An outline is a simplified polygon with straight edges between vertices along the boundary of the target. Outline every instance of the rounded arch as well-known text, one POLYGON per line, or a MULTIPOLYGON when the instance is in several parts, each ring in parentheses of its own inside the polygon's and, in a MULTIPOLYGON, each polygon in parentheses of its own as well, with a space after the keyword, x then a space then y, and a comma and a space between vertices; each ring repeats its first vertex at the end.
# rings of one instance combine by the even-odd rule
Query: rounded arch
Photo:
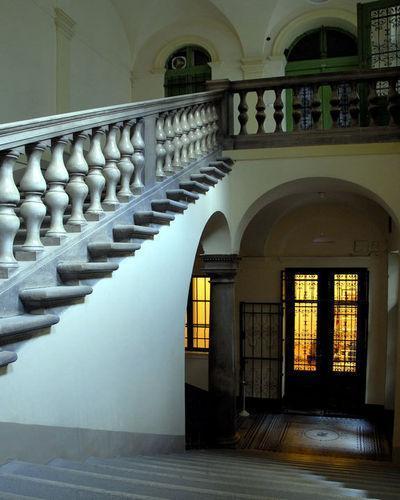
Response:
POLYGON ((177 50, 186 46, 191 45, 197 46, 207 51, 211 58, 211 62, 215 63, 220 61, 219 53, 213 43, 207 39, 196 35, 186 35, 184 36, 178 37, 170 41, 159 50, 154 60, 153 67, 153 72, 160 72, 164 70, 166 62, 171 54, 172 54, 177 50))
POLYGON ((321 24, 337 27, 349 32, 355 36, 357 33, 357 15, 349 11, 340 9, 319 9, 310 11, 292 20, 283 27, 276 36, 272 47, 271 56, 276 57, 283 56, 285 50, 299 37, 304 33, 314 29, 320 28, 321 24))
MULTIPOLYGON (((399 221, 393 209, 377 194, 371 190, 358 184, 342 179, 331 177, 305 177, 307 178, 295 179, 278 185, 257 198, 247 209, 244 213, 237 227, 234 243, 234 247, 240 249, 242 238, 248 226, 261 210, 282 198, 301 193, 313 193, 333 191, 339 191, 357 194, 371 200, 384 209, 398 226, 399 221)), ((279 212, 282 208, 277 204, 279 212)), ((271 214, 272 218, 270 222, 272 225, 273 215, 271 214)))
POLYGON ((231 234, 226 216, 221 211, 217 211, 209 218, 203 230, 200 240, 200 244, 202 249, 205 254, 227 254, 232 253, 231 234))

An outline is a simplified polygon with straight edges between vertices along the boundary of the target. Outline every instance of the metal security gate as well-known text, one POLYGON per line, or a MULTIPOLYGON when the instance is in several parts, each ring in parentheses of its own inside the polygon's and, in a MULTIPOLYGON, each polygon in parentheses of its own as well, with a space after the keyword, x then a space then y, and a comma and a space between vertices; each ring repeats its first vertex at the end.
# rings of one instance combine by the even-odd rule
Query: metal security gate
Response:
POLYGON ((278 303, 250 303, 242 302, 240 305, 241 327, 241 380, 245 387, 246 398, 255 403, 270 400, 280 400, 282 396, 282 306, 278 303))

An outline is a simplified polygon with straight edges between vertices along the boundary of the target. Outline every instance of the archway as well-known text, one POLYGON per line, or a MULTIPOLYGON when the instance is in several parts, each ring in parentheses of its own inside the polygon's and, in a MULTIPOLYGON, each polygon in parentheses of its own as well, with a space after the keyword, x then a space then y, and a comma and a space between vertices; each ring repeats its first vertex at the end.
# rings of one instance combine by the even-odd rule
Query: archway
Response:
MULTIPOLYGON (((370 275, 368 325, 368 354, 365 359, 366 367, 365 387, 362 391, 363 409, 367 414, 372 407, 390 410, 394 407, 394 385, 390 379, 394 376, 393 367, 387 365, 387 360, 395 358, 395 353, 386 348, 397 336, 397 328, 387 321, 392 312, 388 307, 388 249, 395 248, 395 230, 390 227, 391 219, 386 209, 371 199, 371 195, 350 184, 334 180, 308 179, 280 186, 281 195, 267 203, 254 214, 243 233, 240 252, 241 264, 237 282, 237 301, 254 307, 247 307, 246 315, 242 316, 242 345, 247 322, 256 352, 241 362, 246 381, 247 395, 254 398, 265 398, 264 402, 269 409, 277 406, 275 401, 267 401, 271 395, 270 388, 260 388, 260 384, 270 385, 269 377, 273 378, 273 384, 277 384, 281 367, 285 374, 282 381, 281 401, 286 409, 307 410, 306 397, 308 393, 317 399, 316 389, 297 387, 297 409, 288 398, 288 373, 293 371, 295 359, 289 357, 288 338, 292 336, 291 350, 297 341, 300 351, 305 343, 307 369, 315 361, 317 367, 324 352, 312 349, 312 328, 309 337, 305 336, 293 340, 293 333, 288 328, 289 319, 286 314, 286 327, 280 335, 287 339, 282 351, 282 360, 274 360, 274 349, 278 351, 279 339, 253 340, 262 329, 266 331, 271 317, 266 313, 268 305, 272 303, 289 307, 287 288, 282 280, 282 271, 288 277, 291 270, 302 270, 301 275, 310 274, 317 275, 319 271, 338 270, 337 275, 349 275, 353 269, 368 271, 370 275), (264 310, 260 309, 260 304, 265 304, 264 310), (256 364, 258 372, 254 373, 256 364)), ((340 334, 344 332, 348 339, 352 336, 345 325, 346 317, 344 323, 338 326, 339 320, 333 320, 334 329, 329 333, 337 336, 330 347, 330 358, 334 370, 342 354, 346 359, 342 364, 363 361, 342 349, 340 334)), ((337 406, 323 408, 318 403, 307 407, 315 411, 346 412, 345 408, 337 406)), ((314 326, 323 320, 317 316, 317 305, 314 319, 296 319, 308 327, 315 321, 314 326)), ((397 281, 398 263, 397 268, 390 272, 389 279, 397 281)), ((308 296, 307 303, 310 307, 316 297, 308 296)), ((337 307, 333 298, 329 303, 332 311, 337 307)), ((336 396, 336 403, 345 392, 344 388, 336 396)), ((328 336, 321 342, 327 350, 328 336)), ((355 415, 354 406, 347 410, 355 415)), ((340 304, 344 316, 345 304, 340 304)), ((329 388, 325 388, 327 400, 329 388)), ((332 292, 336 289, 332 281, 332 292)), ((298 283, 298 291, 303 286, 298 283)), ((337 381, 335 388, 340 389, 337 381)))

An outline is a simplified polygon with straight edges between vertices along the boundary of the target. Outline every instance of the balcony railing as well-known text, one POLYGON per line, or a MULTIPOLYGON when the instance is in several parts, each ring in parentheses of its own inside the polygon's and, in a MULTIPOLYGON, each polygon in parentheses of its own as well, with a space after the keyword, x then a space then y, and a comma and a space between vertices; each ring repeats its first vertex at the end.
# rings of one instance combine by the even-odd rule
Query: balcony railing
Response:
POLYGON ((225 92, 221 130, 224 135, 224 148, 231 149, 288 146, 296 145, 327 144, 392 141, 400 139, 400 105, 399 90, 400 68, 374 70, 361 70, 349 72, 319 74, 310 76, 297 76, 270 78, 241 81, 215 80, 208 83, 208 90, 219 90, 225 92))

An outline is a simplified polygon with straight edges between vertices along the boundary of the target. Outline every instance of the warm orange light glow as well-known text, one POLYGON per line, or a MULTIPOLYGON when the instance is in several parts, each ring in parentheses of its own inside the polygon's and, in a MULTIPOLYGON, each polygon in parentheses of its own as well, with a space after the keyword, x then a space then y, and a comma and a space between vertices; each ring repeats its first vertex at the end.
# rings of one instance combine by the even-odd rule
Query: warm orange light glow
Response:
MULTIPOLYGON (((193 337, 192 339, 193 343, 192 347, 195 349, 209 349, 209 335, 210 313, 210 279, 207 277, 194 277, 192 280, 192 306, 191 321, 193 337)), ((185 338, 185 347, 189 348, 188 330, 187 321, 186 319, 185 338)))
POLYGON ((296 274, 294 283, 295 289, 294 337, 294 371, 316 371, 317 323, 318 276, 313 274, 306 275, 304 274, 296 274))

